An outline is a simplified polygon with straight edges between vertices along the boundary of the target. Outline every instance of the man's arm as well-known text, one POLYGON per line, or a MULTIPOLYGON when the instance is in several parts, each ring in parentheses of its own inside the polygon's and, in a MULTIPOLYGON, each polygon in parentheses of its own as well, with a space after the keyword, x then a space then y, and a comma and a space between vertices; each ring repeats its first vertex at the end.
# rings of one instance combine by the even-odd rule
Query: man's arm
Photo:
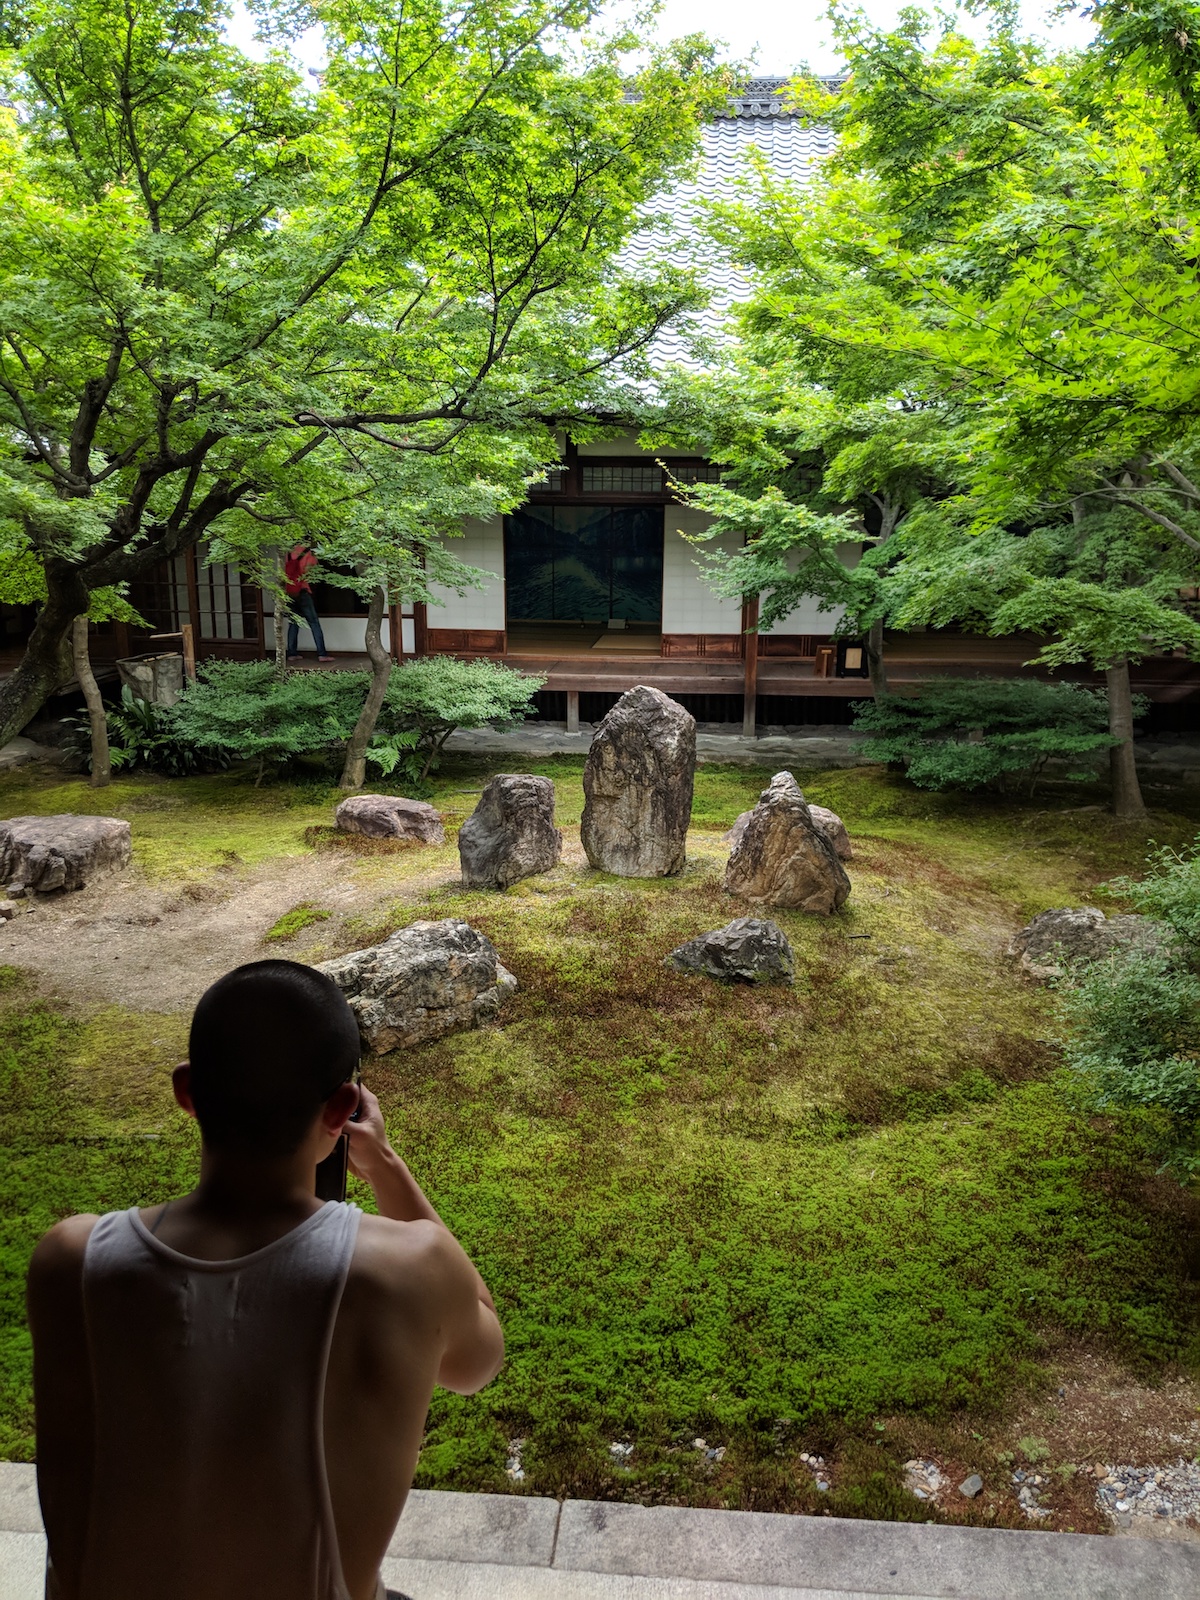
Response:
POLYGON ((381 1215, 400 1222, 426 1221, 435 1224, 445 1236, 439 1242, 446 1270, 447 1298, 446 1344, 436 1379, 441 1386, 462 1394, 475 1393, 494 1378, 504 1361, 504 1340, 492 1298, 479 1273, 425 1195, 400 1156, 391 1148, 377 1099, 365 1086, 362 1090, 362 1119, 346 1125, 350 1136, 350 1165, 353 1172, 371 1185, 381 1215))
POLYGON ((61 1222, 44 1236, 34 1252, 27 1279, 27 1309, 33 1340, 39 1496, 58 1593, 64 1600, 75 1600, 80 1586, 92 1486, 94 1430, 94 1409, 83 1306, 82 1273, 84 1253, 96 1216, 77 1216, 61 1222))

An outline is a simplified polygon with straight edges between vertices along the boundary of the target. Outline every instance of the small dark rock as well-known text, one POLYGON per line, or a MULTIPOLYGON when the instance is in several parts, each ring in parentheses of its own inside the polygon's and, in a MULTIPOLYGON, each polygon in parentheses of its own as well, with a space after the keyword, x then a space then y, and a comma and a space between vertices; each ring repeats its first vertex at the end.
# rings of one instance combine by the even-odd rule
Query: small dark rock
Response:
POLYGON ((1012 940, 1008 952, 1031 977, 1046 980, 1061 977, 1072 963, 1094 961, 1120 949, 1154 954, 1171 955, 1176 944, 1171 930, 1150 918, 1131 914, 1120 914, 1109 917, 1093 906, 1050 910, 1037 914, 1012 940))
POLYGON ((723 928, 700 936, 675 949, 666 959, 665 965, 679 972, 698 973, 723 982, 761 983, 765 982, 790 983, 794 981, 794 958, 788 939, 774 922, 746 917, 736 919, 723 928))

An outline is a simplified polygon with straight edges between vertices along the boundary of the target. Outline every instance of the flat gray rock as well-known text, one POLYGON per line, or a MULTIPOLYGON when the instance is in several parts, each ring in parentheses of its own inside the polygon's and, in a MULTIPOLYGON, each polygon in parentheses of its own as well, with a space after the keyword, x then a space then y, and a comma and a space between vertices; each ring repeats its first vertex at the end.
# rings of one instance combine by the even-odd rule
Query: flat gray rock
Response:
POLYGON ((667 966, 679 972, 700 974, 726 983, 793 983, 795 969, 792 949, 782 930, 772 921, 747 917, 736 919, 721 929, 701 935, 672 951, 665 961, 667 966))
POLYGON ((589 750, 583 781, 585 800, 581 824, 581 840, 591 866, 620 876, 649 878, 675 875, 684 869, 687 830, 690 822, 696 754, 695 721, 684 708, 657 689, 639 685, 625 693, 600 724, 589 750))
POLYGON ((1007 953, 1018 960, 1022 970, 1037 979, 1049 980, 1061 977, 1074 964, 1098 960, 1118 950, 1169 956, 1175 951, 1176 941, 1171 929, 1146 916, 1120 913, 1110 917, 1095 907, 1058 908, 1039 913, 1014 936, 1007 953))
POLYGON ((850 881, 826 834, 816 826, 801 789, 791 774, 783 771, 774 777, 746 821, 727 864, 724 880, 726 892, 752 902, 828 915, 839 909, 850 893, 850 881))
POLYGON ((402 797, 372 794, 350 796, 338 805, 335 812, 335 827, 340 831, 378 838, 392 838, 430 845, 442 845, 446 838, 440 813, 429 803, 402 797))
POLYGON ((457 839, 465 888, 502 890, 522 879, 551 870, 561 858, 562 834, 554 825, 554 784, 547 778, 524 774, 496 776, 488 782, 473 813, 463 824, 457 839))
POLYGON ((125 868, 131 860, 131 827, 127 821, 111 817, 63 814, 50 816, 16 817, 0 823, 0 883, 24 885, 25 890, 39 893, 81 889, 94 875, 125 868))
POLYGON ((336 958, 317 966, 340 986, 357 1018, 364 1045, 376 1054, 413 1046, 494 1020, 504 999, 517 988, 516 979, 501 965, 491 941, 464 921, 450 918, 439 922, 418 922, 389 936, 382 944, 336 958))

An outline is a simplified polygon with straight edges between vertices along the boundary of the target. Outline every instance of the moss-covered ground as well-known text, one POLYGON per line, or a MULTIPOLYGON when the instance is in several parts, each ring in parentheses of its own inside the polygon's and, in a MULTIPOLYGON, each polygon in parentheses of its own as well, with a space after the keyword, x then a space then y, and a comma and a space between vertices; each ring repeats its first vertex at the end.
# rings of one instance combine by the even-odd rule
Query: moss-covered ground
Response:
MULTIPOLYGON (((1002 952, 1013 930, 1041 908, 1089 901, 1098 880, 1139 866, 1147 841, 1113 827, 1094 796, 1066 790, 1020 802, 919 795, 879 769, 799 774, 810 797, 840 812, 854 837, 853 894, 844 914, 828 921, 778 913, 797 953, 795 988, 727 989, 668 973, 661 960, 673 946, 740 913, 720 889, 721 834, 770 777, 764 770, 700 768, 687 872, 675 881, 622 882, 571 863, 500 895, 460 892, 448 870, 430 884, 427 851, 380 855, 369 864, 379 894, 356 920, 320 923, 327 947, 353 948, 420 917, 463 916, 488 934, 521 984, 498 1026, 366 1065, 398 1146, 482 1268, 501 1308, 510 1355, 501 1378, 477 1398, 436 1397, 417 1484, 927 1519, 935 1512, 903 1491, 901 1462, 942 1430, 954 1430, 956 1460, 997 1479, 990 1427, 1066 1349, 1106 1351, 1150 1380, 1200 1365, 1194 1201, 1157 1171, 1156 1129, 1145 1123, 1099 1119, 1076 1107, 1056 1061, 1054 996, 1019 977, 1002 952), (824 1454, 832 1488, 819 1492, 800 1452, 824 1454), (512 1439, 522 1439, 520 1484, 505 1474, 512 1439)), ((190 1184, 197 1158, 194 1131, 170 1101, 166 1076, 183 1049, 186 1017, 89 1008, 9 970, 0 993, 3 1267, 0 1450, 24 1459, 33 1449, 20 1278, 36 1235, 62 1213, 148 1202, 190 1184)), ((206 780, 120 779, 103 808, 133 821, 137 864, 150 877, 192 876, 326 847, 331 793, 324 786, 254 789, 237 773, 206 780)), ((0 779, 2 813, 96 809, 80 783, 40 771, 0 779)), ((471 810, 487 771, 450 763, 432 795, 452 826, 471 810)), ((554 777, 568 836, 581 813, 580 763, 566 759, 525 765, 554 777)), ((1154 818, 1160 843, 1191 837, 1200 820, 1185 803, 1154 818)), ((1009 1519, 991 1490, 960 1516, 1009 1519)), ((300 907, 297 934, 322 908, 300 907)))

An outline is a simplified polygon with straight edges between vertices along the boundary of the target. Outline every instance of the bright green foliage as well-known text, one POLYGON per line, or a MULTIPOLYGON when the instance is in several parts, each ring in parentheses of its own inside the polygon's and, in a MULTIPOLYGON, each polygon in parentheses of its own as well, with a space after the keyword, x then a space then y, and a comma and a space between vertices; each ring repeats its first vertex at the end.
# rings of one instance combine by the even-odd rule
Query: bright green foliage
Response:
POLYGON ((885 696, 859 704, 854 728, 872 734, 863 751, 871 759, 902 764, 914 785, 925 789, 999 787, 1018 775, 1029 777, 1031 788, 1049 761, 1069 763, 1068 776, 1085 780, 1095 777, 1095 757, 1117 742, 1107 733, 1107 712, 1102 695, 1070 683, 1051 684, 1029 679, 941 679, 912 696, 885 696))
MULTIPOLYGON (((191 740, 180 735, 173 708, 156 705, 134 694, 129 685, 123 685, 119 704, 107 708, 110 765, 114 771, 142 768, 172 777, 190 776, 206 769, 223 769, 229 765, 229 754, 223 747, 206 746, 203 751, 191 740)), ((86 714, 66 719, 67 735, 62 748, 83 763, 85 771, 91 771, 91 737, 89 721, 86 714)))
POLYGON ((1123 877, 1112 880, 1107 886, 1109 891, 1128 900, 1136 910, 1152 917, 1171 928, 1185 947, 1200 959, 1200 836, 1191 845, 1180 848, 1165 846, 1155 851, 1149 858, 1150 872, 1140 879, 1123 877))
POLYGON ((1064 992, 1064 1012, 1071 1031, 1067 1047, 1067 1062, 1088 1080, 1089 1092, 1097 1108, 1139 1108, 1165 1114, 1178 1146, 1173 1157, 1182 1171, 1200 1171, 1200 977, 1163 956, 1131 952, 1090 965, 1079 975, 1077 983, 1064 992))
POLYGON ((1177 940, 1174 951, 1159 953, 1131 952, 1094 963, 1074 975, 1063 996, 1069 1031, 1066 1049, 1068 1063, 1082 1075, 1097 1106, 1147 1110, 1164 1116, 1174 1144, 1170 1161, 1182 1174, 1200 1171, 1200 839, 1186 849, 1161 848, 1149 858, 1150 871, 1141 879, 1117 878, 1104 887, 1169 928, 1177 940))
POLYGON ((238 758, 257 760, 261 772, 267 763, 281 764, 293 757, 338 746, 348 738, 360 710, 365 689, 365 674, 353 672, 300 672, 278 676, 271 662, 211 662, 201 666, 196 684, 189 686, 173 711, 177 736, 202 750, 223 750, 238 758))
POLYGON ((0 19, 0 184, 6 219, 0 244, 0 535, 14 560, 31 553, 41 568, 47 603, 23 670, 0 687, 0 732, 45 693, 65 631, 95 590, 121 586, 203 539, 212 555, 269 579, 277 545, 305 535, 331 557, 363 566, 363 584, 424 598, 427 582, 471 582, 439 536, 520 500, 527 480, 557 454, 555 428, 636 413, 646 349, 664 323, 702 298, 690 274, 665 261, 627 271, 614 263, 642 208, 693 160, 702 113, 722 98, 726 79, 700 38, 653 50, 631 81, 626 59, 633 32, 600 36, 578 0, 411 0, 403 5, 263 0, 256 13, 277 39, 317 20, 328 57, 318 85, 278 53, 254 62, 228 43, 221 0, 146 0, 127 8, 101 0, 17 0, 0 19))
POLYGON ((395 770, 400 753, 412 750, 413 775, 423 780, 434 767, 449 736, 456 728, 507 727, 523 721, 532 708, 532 698, 545 680, 481 658, 469 661, 443 655, 408 662, 392 673, 377 732, 367 757, 386 774, 395 770))
MULTIPOLYGON (((297 672, 279 676, 270 662, 209 662, 200 669, 198 682, 188 688, 171 715, 175 736, 203 751, 223 751, 239 758, 280 765, 298 756, 333 750, 346 743, 360 711, 368 680, 362 672, 297 672)), ((386 775, 397 771, 422 780, 436 763, 444 742, 457 727, 506 726, 523 719, 542 680, 485 660, 464 661, 448 657, 432 657, 394 668, 368 759, 386 775)))
POLYGON ((303 902, 282 915, 264 935, 265 942, 288 942, 309 927, 329 919, 331 915, 329 911, 315 906, 308 902, 303 902))

